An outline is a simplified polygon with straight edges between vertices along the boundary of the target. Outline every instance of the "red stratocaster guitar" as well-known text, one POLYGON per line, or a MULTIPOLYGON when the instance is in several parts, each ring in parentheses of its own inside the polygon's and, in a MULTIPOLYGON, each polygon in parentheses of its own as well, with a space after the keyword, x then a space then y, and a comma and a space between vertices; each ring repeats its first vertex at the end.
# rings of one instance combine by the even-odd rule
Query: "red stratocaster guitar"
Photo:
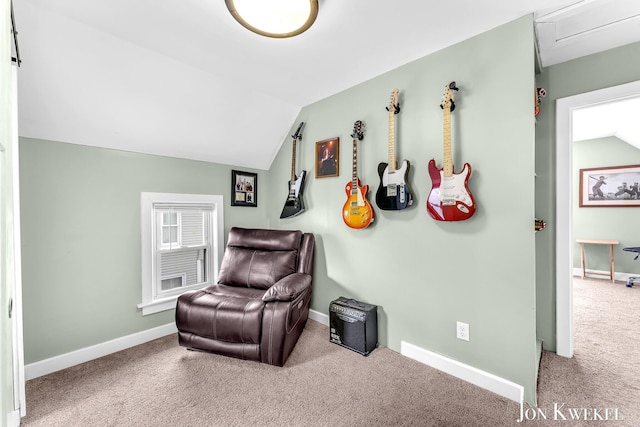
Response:
POLYGON ((354 127, 352 135, 353 141, 353 167, 352 180, 346 184, 345 189, 347 196, 347 200, 343 207, 342 213, 343 219, 346 225, 352 228, 359 229, 365 228, 373 222, 374 218, 374 212, 372 206, 366 198, 368 189, 368 185, 362 186, 357 173, 357 141, 363 139, 364 133, 363 129, 364 125, 362 121, 359 120, 354 123, 354 127))
POLYGON ((466 162, 461 172, 457 174, 453 172, 453 167, 451 145, 451 113, 455 108, 453 96, 453 91, 458 91, 454 81, 447 85, 441 106, 444 114, 443 125, 444 154, 443 159, 443 168, 439 169, 436 167, 435 160, 431 159, 428 165, 428 170, 432 183, 432 187, 426 204, 428 212, 434 220, 445 221, 457 221, 469 219, 475 212, 476 208, 474 199, 467 185, 468 179, 472 170, 470 165, 466 162))

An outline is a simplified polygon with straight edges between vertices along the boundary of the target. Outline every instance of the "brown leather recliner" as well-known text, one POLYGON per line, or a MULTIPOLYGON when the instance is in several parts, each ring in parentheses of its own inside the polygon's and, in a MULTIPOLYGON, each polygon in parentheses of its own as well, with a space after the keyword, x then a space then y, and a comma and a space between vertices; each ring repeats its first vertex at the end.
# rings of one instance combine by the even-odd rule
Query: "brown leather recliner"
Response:
POLYGON ((298 231, 247 229, 233 227, 229 232, 227 246, 222 262, 217 284, 201 290, 186 292, 178 298, 175 315, 179 336, 179 344, 187 348, 266 363, 278 366, 283 366, 301 334, 308 317, 312 290, 313 255, 315 242, 313 234, 298 231))

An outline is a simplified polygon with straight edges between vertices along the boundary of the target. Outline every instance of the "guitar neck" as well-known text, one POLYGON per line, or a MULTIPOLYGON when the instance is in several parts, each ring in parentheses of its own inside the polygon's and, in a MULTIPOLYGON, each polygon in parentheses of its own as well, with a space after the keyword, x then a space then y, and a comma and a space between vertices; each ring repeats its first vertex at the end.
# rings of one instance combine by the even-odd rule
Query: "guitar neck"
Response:
POLYGON ((451 113, 449 108, 443 108, 444 115, 443 122, 443 174, 445 177, 449 177, 453 175, 453 163, 452 159, 451 136, 451 113))
POLYGON ((353 139, 353 155, 352 178, 351 194, 356 195, 358 190, 358 186, 357 165, 357 155, 358 157, 357 150, 357 139, 353 139))
POLYGON ((395 171, 396 167, 395 142, 395 114, 394 109, 392 104, 389 108, 389 134, 388 157, 388 170, 391 172, 395 171))
POLYGON ((293 144, 292 157, 291 176, 291 182, 294 182, 296 179, 295 173, 296 157, 296 138, 293 138, 293 144))

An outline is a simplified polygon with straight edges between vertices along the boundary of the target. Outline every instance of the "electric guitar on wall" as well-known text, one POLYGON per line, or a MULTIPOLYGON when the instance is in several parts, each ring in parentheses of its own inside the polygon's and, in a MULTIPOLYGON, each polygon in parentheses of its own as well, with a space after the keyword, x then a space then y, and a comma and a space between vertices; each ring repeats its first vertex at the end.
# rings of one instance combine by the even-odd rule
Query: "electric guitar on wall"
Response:
POLYGON ((302 140, 302 129, 305 123, 301 121, 294 135, 292 135, 293 141, 292 161, 291 174, 291 178, 288 183, 289 193, 283 209, 280 218, 289 218, 300 214, 306 209, 302 198, 306 173, 304 170, 300 173, 300 176, 296 176, 295 172, 296 160, 296 140, 302 140))
POLYGON ((347 200, 343 207, 343 219, 346 225, 352 228, 359 229, 365 228, 371 224, 374 220, 374 212, 372 206, 366 198, 368 189, 368 185, 362 186, 357 173, 357 142, 363 139, 364 135, 364 125, 362 121, 358 120, 354 124, 353 132, 351 136, 353 139, 353 167, 352 180, 346 184, 345 189, 347 196, 347 200))
POLYGON ((428 170, 432 183, 432 187, 427 202, 427 209, 432 218, 441 221, 457 221, 469 219, 475 212, 476 208, 475 202, 467 184, 472 170, 470 165, 466 162, 461 172, 457 174, 453 172, 453 167, 451 145, 451 113, 455 108, 453 91, 459 91, 454 81, 447 85, 441 106, 444 115, 443 124, 443 135, 444 145, 443 168, 438 169, 435 164, 435 160, 431 159, 428 165, 428 170))
POLYGON ((385 210, 402 210, 412 205, 413 201, 413 197, 410 190, 407 177, 409 171, 410 165, 407 160, 403 160, 400 168, 395 167, 397 166, 395 151, 395 116, 400 110, 398 98, 398 89, 394 89, 391 95, 390 105, 386 108, 389 112, 389 132, 388 163, 381 162, 378 166, 378 173, 380 177, 380 185, 376 193, 376 203, 379 208, 385 210))

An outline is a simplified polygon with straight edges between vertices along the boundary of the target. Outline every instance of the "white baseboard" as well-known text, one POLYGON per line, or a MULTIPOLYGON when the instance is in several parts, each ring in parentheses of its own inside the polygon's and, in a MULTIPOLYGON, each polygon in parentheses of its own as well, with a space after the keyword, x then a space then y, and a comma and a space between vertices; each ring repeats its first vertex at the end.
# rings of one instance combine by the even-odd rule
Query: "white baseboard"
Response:
POLYGON ((20 414, 19 410, 14 410, 16 411, 9 412, 7 415, 7 426, 10 427, 16 427, 20 426, 20 414))
POLYGON ((524 387, 515 383, 476 368, 427 350, 421 348, 401 340, 401 354, 410 358, 475 385, 521 404, 524 398, 524 387))
MULTIPOLYGON (((627 282, 630 277, 640 277, 640 273, 630 273, 614 272, 614 278, 616 281, 627 282)), ((586 272, 586 279, 597 279, 608 280, 609 271, 599 270, 588 270, 599 274, 593 275, 589 275, 589 272, 586 272)), ((582 277, 582 268, 573 268, 573 276, 578 277, 582 277)))
POLYGON ((71 352, 30 364, 25 366, 25 379, 29 380, 61 370, 129 348, 178 332, 175 323, 171 323, 165 325, 143 331, 71 352))
POLYGON ((309 314, 309 318, 313 320, 323 324, 327 326, 329 326, 329 316, 320 312, 310 309, 309 314))

